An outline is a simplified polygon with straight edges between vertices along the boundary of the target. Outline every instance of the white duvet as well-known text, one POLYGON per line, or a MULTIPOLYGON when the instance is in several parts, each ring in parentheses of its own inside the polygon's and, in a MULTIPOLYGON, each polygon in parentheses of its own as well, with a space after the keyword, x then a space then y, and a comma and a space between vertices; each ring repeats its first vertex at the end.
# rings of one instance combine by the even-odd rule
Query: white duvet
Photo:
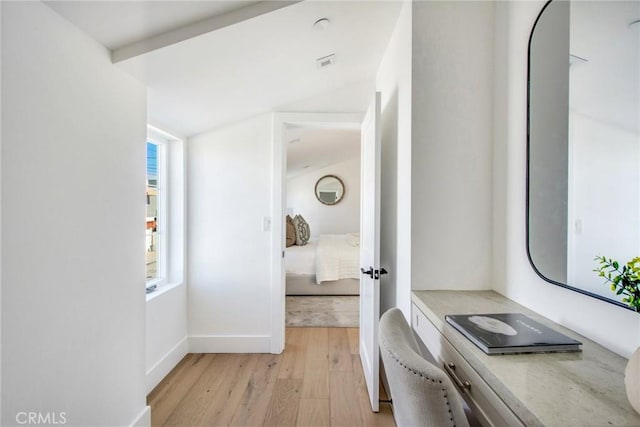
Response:
POLYGON ((308 242, 307 245, 301 246, 296 246, 296 245, 286 248, 286 255, 285 259, 286 273, 300 275, 311 275, 315 274, 316 265, 315 260, 315 255, 317 243, 315 239, 308 242))
POLYGON ((317 242, 315 262, 316 284, 326 281, 332 281, 349 278, 356 279, 360 278, 359 262, 360 250, 358 233, 350 233, 352 234, 334 235, 321 235, 317 242))

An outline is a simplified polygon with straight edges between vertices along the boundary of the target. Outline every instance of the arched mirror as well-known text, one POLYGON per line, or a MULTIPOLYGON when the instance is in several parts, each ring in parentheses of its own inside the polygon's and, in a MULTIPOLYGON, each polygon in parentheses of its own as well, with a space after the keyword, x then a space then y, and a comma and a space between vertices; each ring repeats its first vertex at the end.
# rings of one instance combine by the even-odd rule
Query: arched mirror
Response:
POLYGON ((341 179, 334 175, 325 175, 316 182, 315 191, 316 198, 322 203, 326 205, 333 205, 338 203, 343 198, 345 191, 344 185, 341 179))
POLYGON ((533 269, 547 281, 627 308, 594 271, 598 265, 594 257, 602 255, 624 263, 640 254, 640 23, 640 1, 564 1, 554 0, 546 3, 534 25, 529 41, 528 80, 527 250, 533 269))

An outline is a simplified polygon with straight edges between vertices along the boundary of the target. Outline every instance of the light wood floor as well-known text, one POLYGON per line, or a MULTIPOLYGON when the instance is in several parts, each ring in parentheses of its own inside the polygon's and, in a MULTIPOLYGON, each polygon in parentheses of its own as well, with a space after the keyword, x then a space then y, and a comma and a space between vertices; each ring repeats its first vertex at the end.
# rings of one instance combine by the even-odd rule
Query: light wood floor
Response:
MULTIPOLYGON (((358 328, 286 328, 286 350, 281 355, 263 354, 188 354, 148 396, 148 403, 151 407, 152 425, 211 426, 229 425, 238 426, 395 426, 390 405, 381 401, 379 414, 371 412, 358 353, 358 328)), ((382 389, 381 399, 387 399, 382 389)))

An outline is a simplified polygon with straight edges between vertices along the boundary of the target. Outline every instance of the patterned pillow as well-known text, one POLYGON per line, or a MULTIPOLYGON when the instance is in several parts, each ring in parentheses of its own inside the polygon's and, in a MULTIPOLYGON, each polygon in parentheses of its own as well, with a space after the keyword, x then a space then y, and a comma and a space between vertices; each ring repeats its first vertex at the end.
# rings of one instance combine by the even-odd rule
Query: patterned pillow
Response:
POLYGON ((295 245, 296 239, 295 226, 294 228, 293 220, 288 214, 286 217, 286 247, 289 247, 295 245))
POLYGON ((301 215, 296 215, 293 219, 294 229, 295 227, 296 241, 296 245, 303 246, 307 244, 310 238, 310 229, 308 224, 301 215))

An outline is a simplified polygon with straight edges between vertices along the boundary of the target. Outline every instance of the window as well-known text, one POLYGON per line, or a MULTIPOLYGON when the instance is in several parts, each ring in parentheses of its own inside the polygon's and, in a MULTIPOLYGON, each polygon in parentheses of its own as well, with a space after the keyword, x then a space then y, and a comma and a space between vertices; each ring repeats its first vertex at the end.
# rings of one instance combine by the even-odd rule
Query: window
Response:
POLYGON ((166 193, 166 144, 154 141, 147 141, 146 180, 146 231, 145 235, 146 243, 146 269, 147 289, 152 290, 166 278, 166 226, 167 222, 166 209, 167 200, 166 193))
POLYGON ((154 298, 152 292, 157 288, 167 289, 184 283, 185 247, 185 227, 184 223, 185 213, 184 144, 183 140, 148 124, 146 150, 147 155, 146 168, 146 214, 145 231, 146 285, 148 298, 154 298))

